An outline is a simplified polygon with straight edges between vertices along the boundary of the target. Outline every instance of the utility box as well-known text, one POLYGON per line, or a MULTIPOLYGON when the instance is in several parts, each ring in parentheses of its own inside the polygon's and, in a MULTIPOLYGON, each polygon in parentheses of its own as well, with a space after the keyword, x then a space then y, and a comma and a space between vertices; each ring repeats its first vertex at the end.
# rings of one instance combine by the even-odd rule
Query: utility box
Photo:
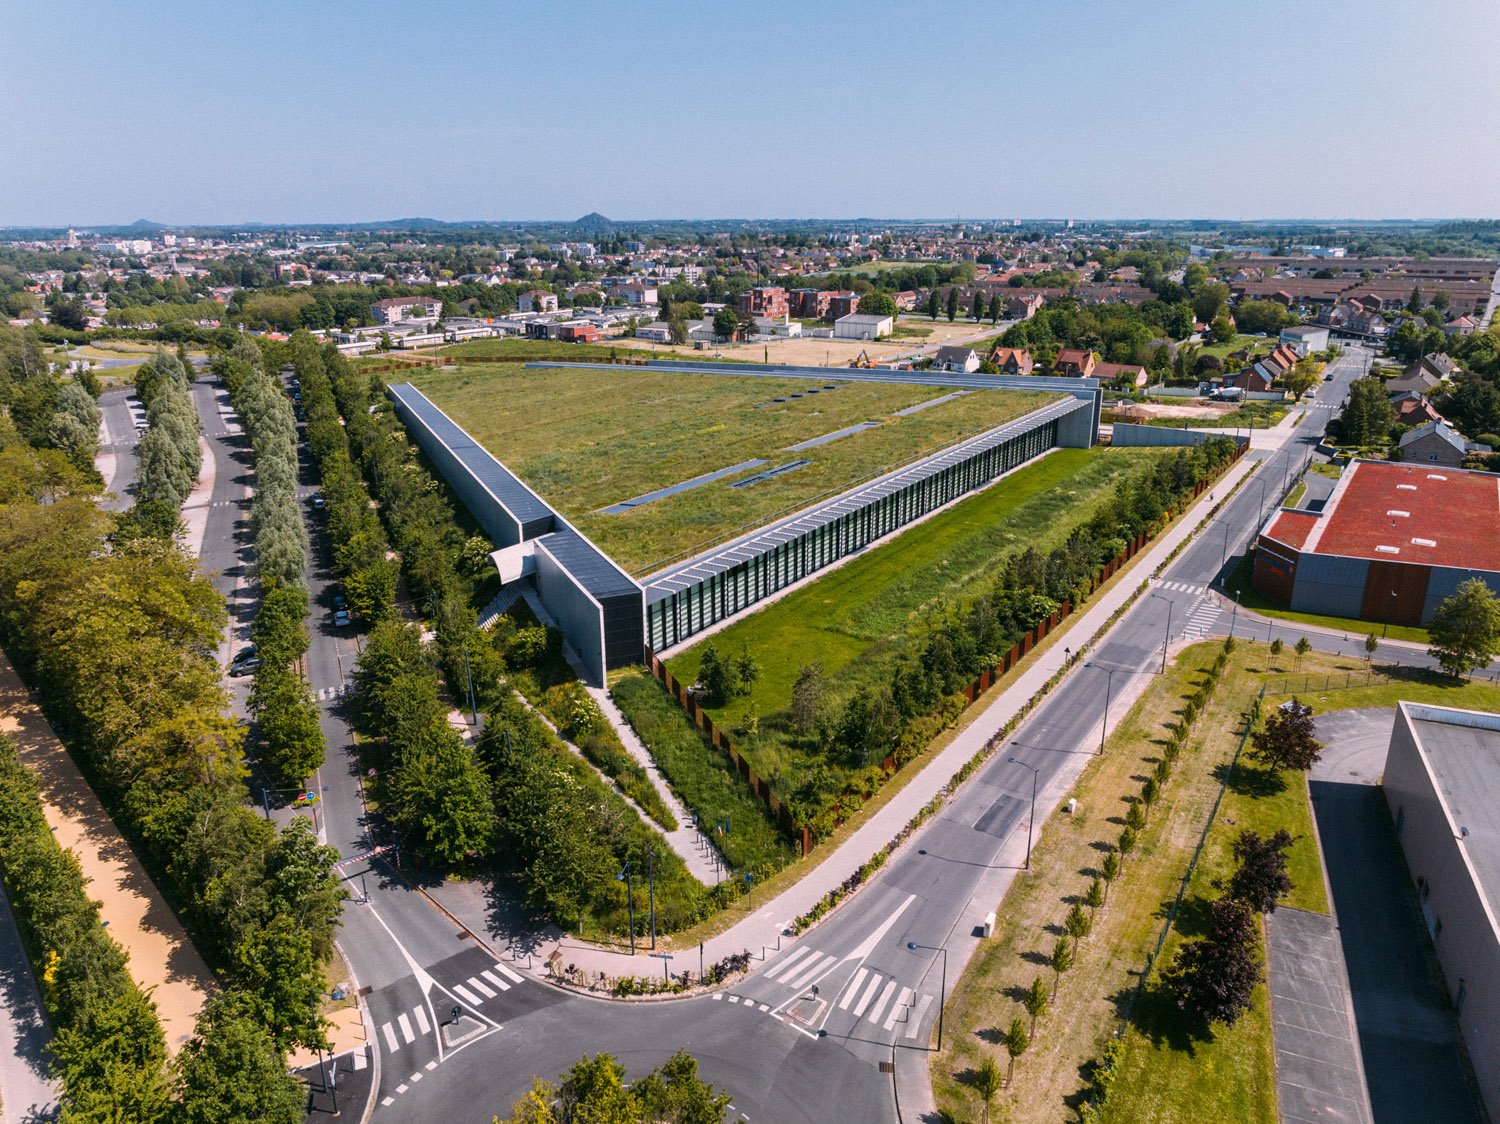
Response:
POLYGON ((1066 806, 1068 814, 1072 815, 1076 813, 1077 806, 1078 802, 1076 798, 1069 798, 1066 806))
POLYGON ((985 918, 982 927, 982 938, 992 938, 994 926, 996 921, 996 914, 993 910, 985 918))

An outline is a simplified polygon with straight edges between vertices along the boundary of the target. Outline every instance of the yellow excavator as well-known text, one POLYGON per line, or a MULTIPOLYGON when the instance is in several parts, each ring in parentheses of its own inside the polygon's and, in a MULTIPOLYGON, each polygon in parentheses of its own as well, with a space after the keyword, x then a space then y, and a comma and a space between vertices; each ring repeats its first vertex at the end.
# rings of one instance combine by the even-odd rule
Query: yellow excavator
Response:
POLYGON ((872 369, 876 367, 875 362, 868 357, 867 351, 862 349, 860 355, 849 362, 849 368, 866 369, 872 369))

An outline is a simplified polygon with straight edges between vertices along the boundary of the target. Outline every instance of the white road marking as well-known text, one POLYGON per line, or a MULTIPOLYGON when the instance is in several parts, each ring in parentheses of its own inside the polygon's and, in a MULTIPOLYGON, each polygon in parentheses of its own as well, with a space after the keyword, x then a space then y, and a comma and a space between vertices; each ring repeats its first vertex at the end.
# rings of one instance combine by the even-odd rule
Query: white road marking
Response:
POLYGON ((381 1029, 386 1041, 389 1050, 392 1052, 399 1050, 400 1044, 392 1028, 391 1023, 387 1021, 383 1023, 381 1029))
POLYGON ((898 986, 895 980, 891 980, 881 993, 874 1006, 869 1012, 868 1019, 875 1024, 879 1024, 882 1012, 898 986))
POLYGON ((933 996, 929 994, 923 994, 911 1016, 910 1024, 905 1034, 906 1039, 915 1038, 927 1011, 933 1002, 933 996))
POLYGON ((493 998, 498 994, 494 990, 487 986, 477 977, 471 977, 466 981, 469 987, 480 993, 486 998, 493 998))
POLYGON ((357 1072, 368 1067, 368 1059, 365 1050, 362 1048, 353 1054, 353 1067, 357 1072))
POLYGON ((430 1033, 431 1027, 425 1007, 419 1006, 414 1009, 414 1014, 422 1036, 430 1033))
POLYGON ((773 979, 812 950, 809 946, 801 946, 764 973, 764 977, 773 979))
POLYGON ((856 1018, 861 1017, 883 978, 876 973, 871 975, 870 982, 867 989, 855 1007, 853 1013, 856 1018))
POLYGON ((890 1031, 903 1013, 909 1008, 916 995, 911 988, 903 987, 896 1003, 892 1005, 890 1012, 883 1026, 883 1030, 890 1031))
POLYGON ((502 964, 497 963, 494 966, 496 970, 512 982, 518 984, 523 982, 523 978, 509 968, 502 964))
POLYGON ((382 1106, 387 1107, 391 1106, 394 1102, 394 1097, 388 1096, 383 1098, 381 1102, 382 1106))
POLYGON ((437 1068, 438 1062, 434 1060, 427 1063, 426 1068, 429 1071, 435 1070, 437 1068))
POLYGON ((409 1020, 407 1014, 403 1013, 399 1015, 397 1020, 405 1043, 410 1045, 415 1039, 415 1034, 412 1028, 409 1020))
POLYGON ((729 1002, 733 1004, 738 1004, 740 1000, 738 995, 729 995, 729 1002))
POLYGON ((722 1001, 723 997, 722 993, 714 993, 713 998, 716 1001, 722 1001))
POLYGON ((479 975, 501 991, 508 991, 511 986, 489 971, 482 971, 479 975))
POLYGON ((460 985, 455 985, 451 990, 467 1003, 472 1006, 478 1006, 481 1001, 475 996, 460 985))
POLYGON ((868 970, 862 967, 858 971, 846 989, 838 1005, 840 1010, 846 1010, 866 978, 868 970))
POLYGON ((407 1091, 409 1086, 403 1082, 396 1088, 395 1092, 398 1094, 403 1094, 407 1091))
POLYGON ((834 958, 816 952, 813 957, 799 966, 798 970, 788 974, 780 981, 791 988, 799 990, 823 969, 829 966, 834 962, 834 958))
POLYGON ((414 1083, 418 1082, 422 1079, 423 1075, 420 1071, 412 1073, 408 1080, 410 1083, 414 1083))

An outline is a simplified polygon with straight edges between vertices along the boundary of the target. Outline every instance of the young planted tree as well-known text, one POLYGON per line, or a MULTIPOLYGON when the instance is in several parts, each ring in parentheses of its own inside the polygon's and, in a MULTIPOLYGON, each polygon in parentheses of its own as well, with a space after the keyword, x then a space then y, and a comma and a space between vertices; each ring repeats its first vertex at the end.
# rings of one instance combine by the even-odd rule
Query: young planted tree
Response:
POLYGON ((1051 997, 1055 998, 1061 975, 1073 966, 1075 957, 1073 943, 1067 936, 1059 937, 1049 958, 1049 966, 1054 970, 1054 979, 1051 997))
POLYGON ((1128 826, 1122 830, 1117 843, 1117 847, 1120 857, 1122 867, 1124 860, 1134 848, 1137 842, 1137 834, 1135 829, 1128 826))
POLYGON ((1002 1074, 994 1057, 987 1054, 976 1071, 973 1082, 975 1090, 984 1101, 984 1124, 989 1124, 991 1104, 1003 1085, 1002 1074))
POLYGON ((1306 772, 1319 760, 1322 744, 1314 737, 1313 710, 1295 697, 1274 710, 1267 718, 1262 728, 1252 735, 1251 758, 1274 770, 1296 769, 1306 772))
POLYGON ((1307 637, 1305 636, 1299 638, 1294 650, 1297 656, 1297 668, 1300 669, 1300 664, 1302 660, 1311 650, 1311 644, 1307 637))
POLYGON ((1109 888, 1119 876, 1121 872, 1120 858, 1117 852, 1111 849, 1105 856, 1101 864, 1100 876, 1105 888, 1105 899, 1107 902, 1109 888))
POLYGON ((1018 1058, 1025 1053, 1030 1044, 1030 1038, 1023 1020, 1017 1016, 1013 1021, 1005 1037, 1005 1044, 1009 1058, 1009 1066, 1007 1074, 1007 1085, 1013 1080, 1015 1063, 1018 1058))
POLYGON ((1380 641, 1373 631, 1366 636, 1364 643, 1364 648, 1367 654, 1367 663, 1372 661, 1374 653, 1378 650, 1380 641))
POLYGON ((978 322, 983 318, 985 311, 985 304, 982 292, 976 291, 974 295, 971 310, 971 315, 972 319, 978 322))
POLYGON ((1270 653, 1273 658, 1280 656, 1284 649, 1284 644, 1282 638, 1278 637, 1273 639, 1270 645, 1270 653))
POLYGON ((1160 783, 1154 775, 1147 778, 1142 787, 1140 802, 1146 809, 1152 807, 1160 795, 1160 783))
POLYGON ((1064 928, 1068 935, 1076 941, 1080 941, 1087 937, 1091 930, 1091 918, 1084 910, 1081 903, 1075 902, 1072 906, 1064 922, 1064 928))
POLYGON ((792 724, 797 733, 804 735, 811 733, 824 709, 828 686, 820 663, 815 661, 800 668, 792 690, 792 724))
POLYGON ((1030 1017, 1030 1037, 1034 1038, 1038 1018, 1045 1013, 1050 1005, 1050 993, 1045 983, 1040 977, 1036 977, 1028 989, 1023 1000, 1023 1006, 1030 1017))
POLYGON ((930 319, 937 320, 941 311, 941 301, 937 289, 935 288, 930 291, 926 306, 926 312, 930 319))
POLYGON ((1295 887, 1288 874, 1286 852, 1295 840, 1284 828, 1265 838, 1253 831, 1243 830, 1234 843, 1233 852, 1239 864, 1227 887, 1226 896, 1233 900, 1243 902, 1259 913, 1274 912, 1280 899, 1295 887))
POLYGON ((1145 827, 1146 817, 1142 803, 1138 800, 1131 803, 1127 812, 1125 820, 1127 828, 1138 833, 1145 827))
POLYGON ((1429 652, 1449 675, 1459 678, 1476 669, 1487 665, 1500 651, 1500 604, 1482 579, 1472 578, 1461 583, 1454 594, 1440 604, 1429 626, 1433 643, 1429 652))
POLYGON ((994 325, 998 323, 1002 313, 1002 303, 998 294, 994 294, 991 298, 988 311, 990 322, 994 325))
POLYGON ((1103 885, 1101 879, 1095 877, 1091 882, 1084 896, 1084 903, 1089 907, 1091 923, 1094 915, 1099 907, 1103 906, 1105 899, 1103 885))
POLYGON ((1240 901, 1223 899, 1212 903, 1208 935, 1182 945, 1162 978, 1163 987, 1179 1008, 1194 1015, 1207 1024, 1221 1023, 1232 1026, 1251 1005, 1254 989, 1262 977, 1258 948, 1258 933, 1250 906, 1240 901))

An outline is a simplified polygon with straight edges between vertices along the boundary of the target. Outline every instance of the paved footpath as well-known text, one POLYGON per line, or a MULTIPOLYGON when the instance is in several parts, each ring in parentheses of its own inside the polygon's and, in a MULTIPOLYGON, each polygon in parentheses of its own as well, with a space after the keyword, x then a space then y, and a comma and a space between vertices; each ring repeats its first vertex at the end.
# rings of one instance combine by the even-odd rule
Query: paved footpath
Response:
POLYGON ((59 844, 74 853, 88 882, 88 893, 101 902, 101 915, 111 935, 127 953, 130 975, 154 998, 172 1054, 193 1032, 195 1019, 213 983, 213 975, 188 939, 178 920, 45 719, 6 657, 0 654, 0 731, 15 738, 21 761, 38 777, 45 816, 59 844))
MULTIPOLYGON (((826 893, 841 884, 902 829, 920 808, 944 791, 951 777, 1065 665, 1064 646, 1056 644, 1029 660, 1017 678, 990 703, 949 745, 926 761, 905 787, 807 875, 721 934, 705 942, 703 954, 708 964, 746 950, 755 952, 780 945, 792 920, 810 910, 826 893)), ((1148 582, 1153 571, 1213 513, 1212 493, 1225 496, 1254 468, 1254 462, 1242 458, 1191 507, 1188 513, 1136 560, 1127 577, 1094 600, 1084 612, 1072 619, 1069 635, 1082 644, 1104 629, 1111 616, 1148 582)), ((603 948, 551 928, 532 946, 534 970, 540 975, 549 955, 559 951, 565 963, 608 975, 655 974, 661 964, 642 953, 633 958, 628 951, 603 948)), ((434 896, 476 934, 494 933, 484 897, 453 884, 434 889, 434 896)), ((1118 706, 1129 706, 1130 698, 1118 699, 1118 706)), ((1081 756, 1077 764, 1080 771, 1088 760, 1081 756)))
POLYGON ((51 1035, 37 986, 23 947, 19 930, 2 886, 0 890, 0 1124, 34 1124, 55 1119, 58 1110, 56 1085, 48 1077, 45 1049, 51 1035))

